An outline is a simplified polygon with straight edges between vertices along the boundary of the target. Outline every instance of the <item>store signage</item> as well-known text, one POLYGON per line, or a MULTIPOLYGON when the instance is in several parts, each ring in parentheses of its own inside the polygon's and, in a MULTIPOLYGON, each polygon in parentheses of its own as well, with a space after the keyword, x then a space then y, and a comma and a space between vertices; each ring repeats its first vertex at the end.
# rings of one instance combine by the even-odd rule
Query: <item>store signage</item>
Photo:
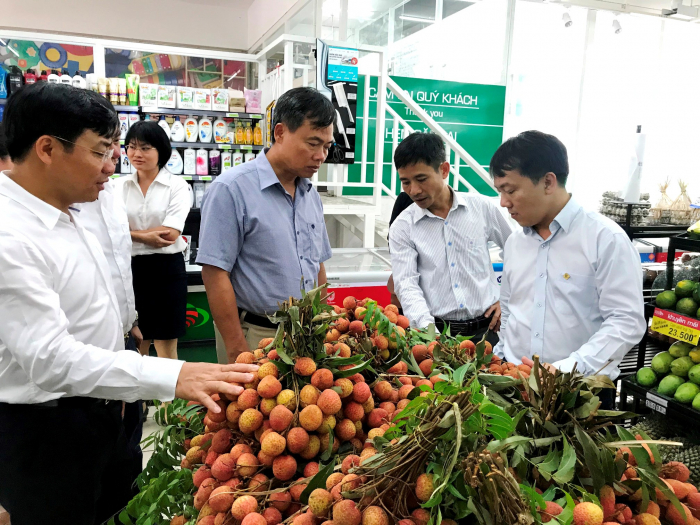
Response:
POLYGON ((659 333, 666 335, 675 339, 689 343, 696 346, 700 343, 700 320, 692 318, 670 311, 657 308, 656 307, 652 321, 651 329, 659 333))
POLYGON ((645 403, 647 407, 655 411, 665 415, 668 403, 668 401, 663 398, 648 392, 646 395, 645 403))
MULTIPOLYGON (((486 170, 493 155, 502 142, 505 105, 505 87, 498 85, 475 84, 396 76, 390 77, 459 144, 486 170)), ((370 78, 369 108, 363 108, 365 80, 361 75, 358 83, 357 136, 355 154, 356 164, 348 167, 348 182, 361 182, 361 168, 360 164, 363 127, 365 115, 369 117, 368 129, 367 178, 368 188, 343 188, 343 195, 372 195, 371 185, 374 175, 376 121, 377 77, 370 78)), ((430 131, 413 112, 391 92, 387 89, 387 104, 416 131, 425 132, 430 131)), ((383 183, 391 189, 391 172, 394 120, 387 114, 384 140, 383 183)), ((469 167, 461 163, 459 173, 482 194, 495 196, 495 192, 469 167)), ((395 189, 397 194, 402 190, 396 173, 395 189)), ((455 156, 452 152, 450 161, 454 166, 455 156)), ((466 186, 460 186, 460 191, 467 191, 466 186)), ((398 142, 404 137, 399 133, 398 142)), ((450 174, 449 184, 454 183, 450 174)))

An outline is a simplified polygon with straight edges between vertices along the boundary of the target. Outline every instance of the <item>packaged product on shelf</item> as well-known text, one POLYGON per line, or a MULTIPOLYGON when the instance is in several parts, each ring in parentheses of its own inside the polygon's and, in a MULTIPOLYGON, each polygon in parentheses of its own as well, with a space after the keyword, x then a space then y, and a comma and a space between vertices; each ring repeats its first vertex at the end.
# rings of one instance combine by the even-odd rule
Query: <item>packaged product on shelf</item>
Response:
POLYGON ((229 106, 228 110, 231 112, 245 112, 245 98, 243 92, 237 90, 229 89, 229 106))
POLYGON ((119 105, 128 105, 127 88, 127 84, 126 79, 118 78, 118 85, 119 105))
POLYGON ((8 96, 7 87, 6 82, 7 74, 4 68, 0 67, 0 99, 6 99, 8 96))
POLYGON ((158 122, 158 124, 165 132, 169 139, 170 138, 171 132, 170 127, 165 117, 166 116, 161 116, 158 122))
POLYGON ((202 148, 197 150, 196 155, 196 175, 208 175, 208 155, 207 150, 202 148))
POLYGON ((158 88, 158 107, 163 108, 167 108, 174 109, 176 106, 177 86, 159 85, 158 88))
POLYGON ((195 106, 194 101, 194 89, 189 87, 177 87, 177 108, 182 109, 194 109, 195 106))
POLYGON ((258 146, 262 146, 263 142, 262 130, 259 122, 256 122, 255 127, 253 133, 254 139, 253 141, 254 145, 258 146))
MULTIPOLYGON (((60 76, 60 83, 63 84, 68 85, 72 85, 72 77, 67 70, 64 69, 61 75, 60 76)), ((118 97, 118 88, 116 93, 118 97)), ((13 67, 17 67, 15 66, 10 66, 13 67)), ((12 70, 11 68, 11 72, 12 74, 12 70)), ((21 71, 20 74, 21 76, 21 71)))
POLYGON ((185 132, 186 142, 196 142, 199 134, 199 128, 197 120, 194 116, 189 116, 185 121, 184 128, 185 126, 185 132))
POLYGON ((176 148, 172 148, 171 156, 166 166, 169 172, 173 174, 178 175, 182 174, 184 169, 183 162, 182 158, 176 148))
MULTIPOLYGON (((44 82, 48 81, 48 75, 46 70, 42 70, 41 73, 42 74, 38 77, 38 81, 44 81, 44 82)), ((96 83, 96 79, 94 89, 90 84, 88 80, 88 88, 92 90, 92 91, 96 91, 97 90, 96 83)), ((91 75, 89 74, 87 75, 86 76, 86 80, 91 75)), ((95 78, 96 78, 96 75, 92 74, 95 78)))
POLYGON ((120 139, 125 139, 129 126, 129 118, 127 113, 121 112, 118 115, 120 126, 120 139))
POLYGON ((225 112, 229 110, 228 89, 226 88, 213 88, 211 96, 212 104, 212 110, 217 111, 221 111, 225 112))
MULTIPOLYGON (((52 69, 51 74, 48 75, 47 80, 50 83, 60 83, 60 78, 56 71, 52 69)), ((99 90, 102 95, 106 97, 107 95, 107 87, 106 89, 107 79, 100 79, 103 83, 102 89, 99 90)))
POLYGON ((185 142, 185 130, 179 116, 177 116, 171 128, 171 135, 170 137, 173 142, 185 142))
POLYGON ((213 122, 214 135, 214 139, 215 143, 219 144, 223 144, 228 142, 228 125, 223 119, 219 118, 213 122))
MULTIPOLYGON (((110 102, 114 105, 119 105, 119 78, 109 78, 108 80, 109 98, 110 102)), ((61 76, 61 81, 63 84, 63 76, 61 76)))
POLYGON ((241 121, 236 121, 235 140, 235 144, 244 144, 245 142, 245 132, 241 121))
POLYGON ((127 155, 126 150, 123 145, 120 149, 120 163, 121 161, 120 172, 122 174, 128 174, 132 172, 131 165, 127 155))
POLYGON ((134 112, 130 112, 129 114, 128 112, 128 123, 130 128, 134 123, 140 121, 140 117, 138 113, 134 112))
POLYGON ((195 201, 195 208, 201 208, 202 201, 204 194, 205 188, 204 183, 200 182, 194 182, 193 186, 195 201))
POLYGON ((16 66, 10 66, 7 75, 6 79, 8 95, 9 96, 20 89, 23 85, 22 74, 21 70, 16 66))
POLYGON ((232 167, 232 153, 229 151, 225 151, 221 153, 222 172, 232 167))
MULTIPOLYGON (((29 69, 25 72, 24 77, 24 81, 25 85, 29 84, 33 84, 37 82, 37 77, 33 70, 29 69)), ((74 76, 74 80, 75 82, 75 78, 74 76)), ((78 76, 78 74, 75 75, 78 76)))
POLYGON ((241 152, 234 152, 232 158, 233 165, 234 167, 239 165, 243 163, 243 153, 241 152))
POLYGON ((255 153, 249 152, 244 155, 244 160, 246 163, 251 161, 255 159, 256 157, 255 153))
POLYGON ((253 145, 253 132, 252 127, 250 122, 246 122, 245 129, 245 144, 248 145, 253 145))
POLYGON ((213 176, 218 176, 221 172, 221 156, 220 151, 216 149, 211 149, 213 150, 209 150, 209 174, 213 176))
POLYGON ((235 144, 235 121, 232 121, 228 123, 227 137, 227 143, 231 144, 235 144))
POLYGON ((672 224, 679 225, 690 225, 693 218, 693 210, 691 207, 692 201, 687 192, 687 185, 684 181, 680 180, 678 182, 680 189, 680 194, 676 199, 671 206, 671 216, 672 224))
MULTIPOLYGON (((86 89, 87 85, 86 81, 83 77, 81 72, 76 72, 75 76, 73 77, 72 84, 75 87, 83 89, 86 89)), ((26 81, 26 76, 25 78, 25 83, 26 81)))
POLYGON ((154 84, 140 83, 139 86, 139 96, 140 106, 145 107, 153 108, 157 107, 158 96, 158 85, 154 84))
MULTIPOLYGON (((102 96, 106 98, 108 97, 107 83, 107 79, 103 78, 99 78, 98 81, 98 93, 102 96)), ((52 76, 54 76, 54 74, 53 73, 48 76, 48 82, 52 84, 52 76)))
POLYGON ((196 151, 191 148, 187 148, 184 153, 184 175, 196 175, 196 151))
POLYGON ((139 101, 138 96, 138 90, 139 86, 140 76, 135 74, 126 74, 125 77, 127 90, 128 104, 133 106, 137 106, 139 101))
POLYGON ((246 88, 244 88, 244 94, 246 102, 246 112, 251 113, 262 113, 262 108, 261 104, 262 102, 262 90, 249 90, 246 88))
POLYGON ((210 143, 212 140, 212 123, 210 119, 205 115, 199 122, 199 138, 200 142, 205 143, 210 143))
MULTIPOLYGON (((86 88, 94 92, 98 92, 98 82, 97 75, 93 73, 87 73, 86 76, 86 88)), ((48 81, 48 76, 45 76, 46 72, 42 71, 41 79, 48 81)))
POLYGON ((194 97, 194 103, 195 109, 200 110, 211 110, 211 90, 202 88, 195 88, 194 97))

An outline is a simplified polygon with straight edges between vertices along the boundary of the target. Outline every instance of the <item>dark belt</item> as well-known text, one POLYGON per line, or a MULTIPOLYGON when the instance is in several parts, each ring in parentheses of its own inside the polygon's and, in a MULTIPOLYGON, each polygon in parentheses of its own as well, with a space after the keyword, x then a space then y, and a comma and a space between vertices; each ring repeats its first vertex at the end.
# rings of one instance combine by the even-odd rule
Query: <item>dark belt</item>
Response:
POLYGON ((470 336, 488 327, 492 319, 482 316, 481 316, 474 319, 464 321, 452 320, 448 320, 440 318, 435 318, 435 324, 437 329, 442 333, 448 324, 450 328, 450 333, 452 336, 459 335, 470 336))
POLYGON ((273 323, 265 316, 258 315, 244 310, 238 307, 239 318, 245 311, 245 316, 242 321, 262 328, 273 329, 277 330, 277 325, 273 323))
POLYGON ((73 408, 92 409, 110 407, 117 404, 121 407, 122 401, 114 400, 108 400, 96 398, 82 397, 64 397, 42 403, 26 404, 18 404, 0 403, 0 405, 7 407, 44 408, 73 408))

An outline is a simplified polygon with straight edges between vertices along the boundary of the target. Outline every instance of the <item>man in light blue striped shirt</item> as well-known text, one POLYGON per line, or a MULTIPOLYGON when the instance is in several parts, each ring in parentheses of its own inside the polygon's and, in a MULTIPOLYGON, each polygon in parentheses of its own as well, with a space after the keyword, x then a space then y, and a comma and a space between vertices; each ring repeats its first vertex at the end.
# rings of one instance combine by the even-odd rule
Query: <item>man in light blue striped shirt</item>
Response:
POLYGON ((499 288, 490 259, 488 242, 492 241, 502 248, 511 232, 511 228, 495 203, 480 194, 457 194, 447 184, 450 166, 447 162, 444 143, 436 134, 416 133, 406 138, 396 150, 394 159, 404 190, 414 202, 395 220, 390 229, 390 243, 395 291, 412 326, 423 329, 433 322, 441 332, 449 323, 451 335, 480 335, 489 329, 498 330, 500 322, 499 288))

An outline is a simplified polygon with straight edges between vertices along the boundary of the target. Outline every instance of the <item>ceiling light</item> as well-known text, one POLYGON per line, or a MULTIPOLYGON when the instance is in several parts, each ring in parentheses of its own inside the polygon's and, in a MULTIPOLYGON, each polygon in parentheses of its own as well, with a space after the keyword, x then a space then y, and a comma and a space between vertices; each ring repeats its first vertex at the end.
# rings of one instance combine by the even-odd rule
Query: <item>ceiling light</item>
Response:
POLYGON ((566 28, 573 26, 573 22, 569 13, 568 12, 564 12, 562 19, 566 28))
POLYGON ((410 21, 423 23, 427 23, 431 24, 435 22, 435 20, 431 18, 427 18, 412 16, 406 15, 402 15, 398 18, 405 21, 410 21))
POLYGON ((620 34, 622 30, 622 28, 620 22, 616 19, 614 19, 612 24, 613 28, 615 34, 620 34))

